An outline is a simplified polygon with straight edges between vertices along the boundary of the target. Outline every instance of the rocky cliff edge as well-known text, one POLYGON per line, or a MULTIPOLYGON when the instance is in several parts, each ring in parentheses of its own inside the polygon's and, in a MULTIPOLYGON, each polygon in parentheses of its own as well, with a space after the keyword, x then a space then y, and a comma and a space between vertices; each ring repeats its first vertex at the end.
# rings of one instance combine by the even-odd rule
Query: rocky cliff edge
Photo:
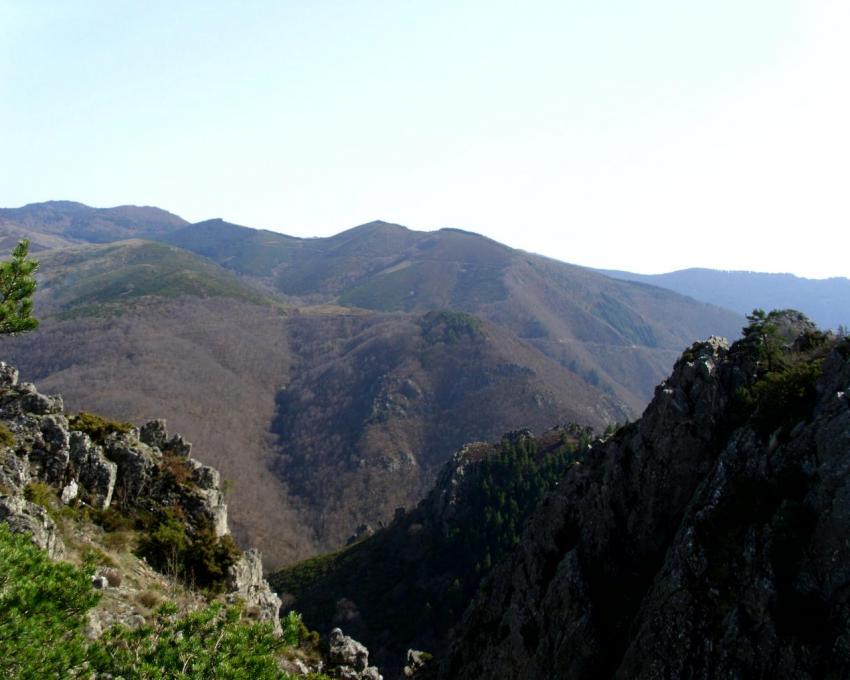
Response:
POLYGON ((687 349, 641 419, 594 446, 586 461, 572 468, 556 491, 543 502, 528 525, 519 548, 488 577, 456 630, 440 671, 441 679, 514 678, 719 678, 734 677, 831 678, 850 677, 850 443, 850 342, 821 335, 800 314, 774 316, 769 333, 753 332, 731 347, 716 337, 687 349))

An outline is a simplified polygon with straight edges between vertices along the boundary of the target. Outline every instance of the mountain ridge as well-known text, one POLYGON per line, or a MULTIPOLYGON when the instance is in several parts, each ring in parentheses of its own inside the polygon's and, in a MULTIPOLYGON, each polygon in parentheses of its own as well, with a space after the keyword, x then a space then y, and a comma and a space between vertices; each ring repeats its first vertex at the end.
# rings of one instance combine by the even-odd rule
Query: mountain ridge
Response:
MULTIPOLYGON (((131 420, 151 417, 154 398, 235 484, 234 529, 240 540, 261 546, 270 567, 340 545, 358 524, 388 522, 395 507, 416 505, 444 459, 466 440, 494 438, 506 430, 529 427, 541 432, 566 419, 601 428, 638 414, 658 381, 695 336, 737 332, 744 320, 724 310, 690 301, 663 289, 615 281, 580 267, 525 253, 462 230, 418 232, 377 220, 328 238, 302 239, 214 220, 193 225, 168 219, 158 226, 124 222, 114 213, 79 208, 88 216, 74 226, 80 236, 124 238, 129 228, 149 241, 62 244, 45 252, 35 310, 43 325, 32 337, 7 340, 10 356, 26 373, 52 390, 66 393, 73 406, 131 420), (312 490, 324 484, 341 491, 325 504, 312 490), (250 487, 262 488, 271 506, 253 507, 250 487), (81 252, 92 260, 61 263, 81 252), (310 508, 308 518, 295 511, 296 505, 310 508), (272 514, 292 520, 275 524, 272 514), (233 403, 216 397, 233 394, 233 403)), ((52 228, 63 235, 73 216, 65 214, 52 228)))
POLYGON ((688 268, 662 274, 647 275, 615 270, 596 269, 601 273, 614 278, 639 282, 663 287, 704 302, 709 302, 745 314, 756 308, 775 309, 793 308, 801 310, 809 316, 820 326, 833 329, 850 324, 850 279, 843 277, 830 277, 819 279, 800 277, 790 273, 772 273, 737 270, 717 270, 705 268, 688 268))

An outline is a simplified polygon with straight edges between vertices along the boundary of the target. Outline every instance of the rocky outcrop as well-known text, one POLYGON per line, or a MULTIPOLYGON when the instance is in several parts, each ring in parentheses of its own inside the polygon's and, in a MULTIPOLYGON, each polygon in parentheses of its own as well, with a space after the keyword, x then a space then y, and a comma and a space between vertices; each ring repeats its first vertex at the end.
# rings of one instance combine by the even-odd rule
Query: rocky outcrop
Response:
POLYGON ((341 629, 336 628, 331 631, 328 639, 327 662, 327 673, 332 677, 344 680, 383 680, 382 676, 376 667, 370 666, 368 662, 369 652, 365 646, 343 633, 341 629))
POLYGON ((95 508, 105 509, 110 506, 117 477, 118 465, 106 458, 101 447, 93 445, 87 434, 80 432, 72 432, 69 439, 70 453, 70 460, 76 469, 79 485, 86 490, 86 501, 95 508))
POLYGON ((426 652, 412 649, 407 651, 406 662, 401 673, 403 678, 424 678, 430 675, 429 671, 433 669, 432 663, 433 659, 432 655, 426 652))
POLYGON ((784 678, 849 677, 850 668, 850 476, 850 342, 827 342, 809 327, 789 315, 781 318, 780 335, 786 336, 783 372, 764 372, 758 338, 751 337, 730 347, 717 338, 694 346, 684 353, 640 420, 593 447, 586 461, 572 468, 558 488, 535 512, 515 553, 499 565, 484 583, 456 631, 440 670, 440 678, 669 678, 771 677, 784 678))
POLYGON ((228 599, 232 602, 239 600, 244 601, 247 613, 257 620, 272 622, 278 635, 282 632, 279 615, 281 600, 270 588, 268 582, 264 579, 260 552, 250 549, 242 554, 239 559, 229 570, 229 590, 228 599))
POLYGON ((62 557, 65 552, 64 544, 58 534, 55 524, 44 508, 19 496, 0 495, 0 521, 5 521, 12 531, 20 533, 29 533, 34 543, 46 551, 51 558, 57 559, 62 557))
MULTIPOLYGON (((64 504, 83 504, 102 511, 116 505, 119 511, 154 513, 163 508, 176 508, 185 520, 187 534, 211 530, 217 538, 229 534, 227 515, 218 471, 190 457, 191 445, 178 435, 169 436, 164 420, 151 421, 138 430, 122 424, 98 423, 96 427, 71 420, 63 413, 61 397, 41 395, 32 384, 18 384, 18 370, 0 361, 0 423, 4 437, 0 437, 0 518, 15 531, 31 533, 34 542, 54 557, 61 557, 64 551, 56 526, 46 509, 25 498, 34 482, 49 484, 64 504)), ((229 570, 228 581, 231 591, 226 597, 230 601, 242 600, 248 612, 258 620, 271 621, 280 633, 280 600, 270 589, 263 575, 259 552, 250 550, 243 553, 229 570)))

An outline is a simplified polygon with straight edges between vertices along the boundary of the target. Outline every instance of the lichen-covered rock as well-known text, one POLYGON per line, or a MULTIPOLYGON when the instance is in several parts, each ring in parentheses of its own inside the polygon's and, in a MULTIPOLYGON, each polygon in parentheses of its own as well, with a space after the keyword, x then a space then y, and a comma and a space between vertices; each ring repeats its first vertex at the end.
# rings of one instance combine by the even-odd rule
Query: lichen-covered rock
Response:
POLYGON ((10 389, 16 387, 18 383, 19 373, 16 367, 10 365, 5 362, 0 361, 0 390, 10 389))
POLYGON ((257 550, 249 549, 242 554, 235 564, 230 567, 228 575, 229 581, 229 590, 228 599, 232 602, 238 599, 244 602, 247 610, 254 612, 254 617, 258 620, 272 622, 278 635, 282 632, 279 615, 281 600, 271 589, 268 583, 264 578, 261 556, 257 550))
POLYGON ((29 464, 27 460, 16 455, 0 455, 0 485, 6 489, 23 489, 32 477, 29 464))
POLYGON ((105 509, 110 506, 117 477, 117 464, 105 458, 101 447, 94 445, 86 434, 81 432, 72 432, 70 438, 70 460, 76 471, 77 477, 85 492, 87 502, 96 508, 105 509))
POLYGON ((330 633, 328 639, 327 664, 327 672, 331 677, 355 680, 383 680, 377 668, 368 664, 369 651, 366 647, 349 636, 344 635, 341 629, 335 627, 330 633))
POLYGON ((21 405, 24 412, 35 414, 43 414, 60 413, 63 409, 63 402, 61 396, 49 396, 41 394, 37 392, 33 392, 24 395, 21 401, 21 405))
POLYGON ((424 670, 430 666, 433 659, 431 655, 422 651, 410 649, 407 653, 405 666, 403 667, 402 676, 405 678, 424 677, 424 670))
POLYGON ((197 461, 189 459, 192 467, 191 478, 194 483, 201 489, 206 490, 220 489, 220 474, 218 470, 209 466, 204 465, 197 461))
MULTIPOLYGON (((188 540, 200 537, 207 541, 210 529, 218 539, 229 534, 227 511, 217 470, 189 457, 192 446, 179 435, 168 436, 165 420, 150 421, 140 429, 113 428, 105 421, 107 434, 98 428, 88 430, 99 440, 96 444, 85 431, 72 430, 64 413, 62 398, 42 396, 31 383, 18 383, 18 370, 0 361, 0 419, 13 440, 0 457, 0 520, 5 521, 16 531, 30 532, 35 543, 57 558, 64 552, 54 524, 45 509, 24 499, 25 487, 31 481, 46 482, 64 504, 80 502, 102 510, 114 505, 132 519, 157 522, 164 516, 180 517, 188 540)), ((231 601, 241 598, 258 619, 272 622, 280 634, 281 628, 279 619, 280 599, 271 590, 263 575, 259 553, 249 550, 240 557, 230 571, 231 601)), ((91 632, 117 622, 132 623, 133 612, 124 612, 121 619, 92 621, 91 632)), ((92 427, 84 422, 74 427, 92 427)))
POLYGON ((140 496, 149 491, 150 483, 153 475, 158 466, 157 459, 151 451, 139 442, 133 443, 128 436, 118 436, 112 435, 105 444, 104 451, 106 458, 117 465, 116 486, 123 498, 134 498, 140 496))
POLYGON ((166 421, 163 419, 156 419, 146 423, 140 428, 139 437, 141 442, 161 450, 164 446, 167 439, 167 432, 166 421))
POLYGON ((59 535, 55 524, 44 508, 19 496, 12 496, 0 495, 0 521, 6 522, 12 531, 19 533, 26 533, 30 534, 34 543, 46 551, 51 558, 57 559, 62 557, 65 553, 65 547, 59 535))

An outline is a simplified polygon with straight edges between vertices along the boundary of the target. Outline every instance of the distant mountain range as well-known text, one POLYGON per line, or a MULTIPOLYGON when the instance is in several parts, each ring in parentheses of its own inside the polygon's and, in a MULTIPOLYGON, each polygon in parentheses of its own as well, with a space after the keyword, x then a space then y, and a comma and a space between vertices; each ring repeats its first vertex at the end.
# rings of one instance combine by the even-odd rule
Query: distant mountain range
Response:
POLYGON ((341 545, 360 523, 388 521, 397 506, 411 506, 424 496, 441 464, 466 441, 497 439, 503 432, 527 426, 539 432, 569 420, 599 428, 637 416, 684 346, 712 334, 736 337, 744 320, 738 314, 656 287, 609 278, 591 270, 512 249, 481 236, 458 230, 419 232, 377 221, 326 238, 304 239, 212 220, 193 225, 159 208, 127 206, 102 210, 67 201, 0 210, 0 243, 8 246, 25 235, 42 263, 35 311, 43 324, 35 334, 3 340, 3 354, 20 367, 24 378, 65 394, 68 405, 139 423, 168 411, 171 427, 196 443, 232 483, 231 522, 240 540, 261 547, 270 566, 341 545))
POLYGON ((780 274, 743 271, 725 271, 697 268, 693 268, 656 275, 646 275, 614 270, 596 270, 613 278, 645 283, 666 288, 701 301, 721 306, 746 315, 756 308, 771 309, 796 309, 805 313, 821 327, 835 329, 840 325, 850 326, 850 279, 842 277, 822 279, 807 279, 784 273, 780 274))

